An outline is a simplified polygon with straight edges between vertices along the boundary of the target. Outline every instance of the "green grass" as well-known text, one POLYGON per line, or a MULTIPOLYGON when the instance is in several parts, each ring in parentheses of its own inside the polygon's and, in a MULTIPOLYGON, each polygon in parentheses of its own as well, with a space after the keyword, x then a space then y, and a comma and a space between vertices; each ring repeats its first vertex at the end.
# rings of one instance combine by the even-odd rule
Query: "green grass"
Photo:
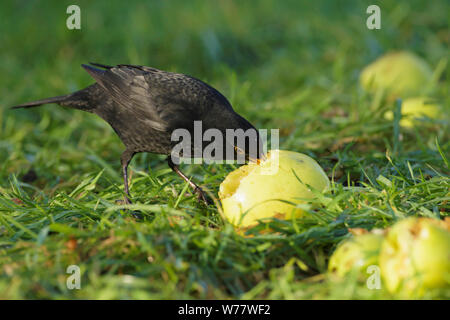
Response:
MULTIPOLYGON (((374 1, 150 1, 146 4, 132 1, 78 1, 82 11, 82 30, 70 31, 65 28, 66 7, 74 1, 54 1, 44 5, 38 1, 3 1, 0 5, 0 282, 0 299, 28 298, 149 299, 219 298, 320 299, 364 299, 393 298, 384 290, 370 290, 352 276, 338 283, 325 274, 329 256, 341 240, 349 236, 348 228, 386 228, 405 216, 445 217, 449 215, 450 132, 449 127, 450 88, 448 5, 447 1, 376 1, 382 9, 382 30, 370 31, 365 27, 366 7, 374 1), (93 82, 79 64, 89 62, 142 64, 193 75, 206 81, 224 93, 236 109, 259 128, 280 128, 280 148, 306 153, 318 161, 333 181, 332 189, 312 205, 303 218, 292 221, 274 221, 253 231, 250 237, 243 237, 221 218, 217 207, 199 205, 182 180, 172 173, 161 156, 148 154, 137 155, 131 165, 131 193, 142 218, 136 219, 115 204, 123 195, 119 158, 124 146, 108 125, 93 115, 52 105, 30 110, 8 110, 8 106, 40 98, 67 93, 93 82), (437 82, 424 93, 438 100, 444 111, 442 119, 425 121, 414 129, 398 128, 398 118, 391 122, 383 118, 383 112, 396 107, 363 92, 357 83, 360 70, 380 54, 397 49, 410 50, 425 58, 435 71, 437 82), (66 286, 66 267, 72 264, 80 265, 82 271, 81 290, 68 290, 66 286), (275 232, 257 233, 267 227, 275 232)), ((185 172, 216 196, 220 183, 235 165, 184 165, 185 172)))

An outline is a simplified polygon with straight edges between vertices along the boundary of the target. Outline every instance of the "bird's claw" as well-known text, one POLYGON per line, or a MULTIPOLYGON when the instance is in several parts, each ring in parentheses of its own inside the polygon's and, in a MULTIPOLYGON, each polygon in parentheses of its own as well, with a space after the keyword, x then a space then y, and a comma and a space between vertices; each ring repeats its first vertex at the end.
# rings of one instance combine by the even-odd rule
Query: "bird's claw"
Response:
MULTIPOLYGON (((118 205, 129 205, 133 204, 131 200, 126 196, 125 196, 123 200, 121 199, 115 200, 115 203, 118 205)), ((140 212, 141 211, 134 210, 130 210, 126 209, 125 211, 129 211, 133 217, 137 219, 141 218, 139 214, 140 212)))
POLYGON ((116 205, 128 205, 132 204, 132 202, 129 198, 125 196, 124 199, 119 199, 115 200, 116 205))
POLYGON ((197 195, 197 197, 198 201, 202 201, 207 207, 209 203, 208 201, 205 192, 199 187, 197 185, 194 191, 197 195))
POLYGON ((124 203, 128 205, 132 204, 132 201, 126 196, 125 195, 124 202, 124 203))

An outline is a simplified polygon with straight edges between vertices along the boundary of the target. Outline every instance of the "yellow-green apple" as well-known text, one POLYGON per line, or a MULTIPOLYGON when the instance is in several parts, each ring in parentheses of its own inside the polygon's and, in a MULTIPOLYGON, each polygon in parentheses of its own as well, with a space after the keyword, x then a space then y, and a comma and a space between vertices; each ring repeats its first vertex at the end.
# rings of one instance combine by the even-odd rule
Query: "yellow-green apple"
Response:
POLYGON ((367 233, 360 235, 342 241, 332 255, 329 262, 328 269, 331 273, 335 274, 340 277, 342 277, 353 271, 359 272, 361 274, 366 274, 367 268, 372 265, 378 265, 378 260, 379 254, 384 237, 380 234, 367 233))
MULTIPOLYGON (((413 127, 419 123, 417 119, 426 117, 433 119, 437 119, 441 117, 441 111, 439 105, 435 103, 431 99, 424 97, 415 97, 403 100, 401 110, 402 118, 400 121, 400 125, 404 127, 409 128, 413 127)), ((389 120, 393 119, 393 111, 389 111, 385 113, 385 118, 389 120)))
POLYGON ((314 197, 313 189, 321 192, 328 188, 330 184, 329 179, 319 164, 312 158, 304 154, 282 150, 272 150, 267 153, 266 159, 258 163, 250 163, 241 167, 230 173, 220 185, 219 194, 225 218, 235 226, 241 228, 246 228, 258 224, 258 220, 272 217, 289 219, 293 216, 298 218, 304 212, 297 204, 306 202, 314 197))
POLYGON ((360 76, 360 81, 361 85, 366 91, 374 93, 379 90, 385 90, 388 96, 396 98, 398 97, 403 98, 416 95, 428 84, 432 77, 432 71, 426 62, 421 58, 411 52, 403 51, 393 52, 384 55, 363 69, 360 76))
POLYGON ((436 219, 426 218, 407 218, 396 223, 389 231, 383 243, 380 255, 380 265, 382 278, 388 291, 402 298, 419 298, 425 296, 428 291, 434 289, 450 289, 450 232, 448 223, 436 219))

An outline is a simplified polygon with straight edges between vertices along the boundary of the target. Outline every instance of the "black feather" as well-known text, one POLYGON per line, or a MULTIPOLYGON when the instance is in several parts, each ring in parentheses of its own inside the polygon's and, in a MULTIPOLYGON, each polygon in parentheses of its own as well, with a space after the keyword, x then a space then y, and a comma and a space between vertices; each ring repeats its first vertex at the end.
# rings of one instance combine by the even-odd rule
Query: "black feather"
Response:
POLYGON ((62 95, 64 96, 59 96, 43 99, 30 102, 14 106, 11 107, 11 109, 27 108, 36 107, 40 106, 44 104, 56 103, 60 103, 65 101, 67 99, 68 95, 62 95))
POLYGON ((113 66, 105 65, 97 63, 91 62, 88 63, 94 66, 100 67, 105 69, 109 69, 113 68, 113 66))

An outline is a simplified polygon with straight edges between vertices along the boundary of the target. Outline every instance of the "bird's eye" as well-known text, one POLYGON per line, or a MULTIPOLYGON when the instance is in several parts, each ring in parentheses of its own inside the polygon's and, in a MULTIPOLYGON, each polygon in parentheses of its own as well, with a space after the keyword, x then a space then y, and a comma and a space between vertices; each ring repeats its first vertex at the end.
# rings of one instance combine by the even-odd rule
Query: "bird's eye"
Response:
POLYGON ((245 154, 245 152, 239 147, 235 146, 234 148, 236 149, 234 150, 241 154, 245 154))

